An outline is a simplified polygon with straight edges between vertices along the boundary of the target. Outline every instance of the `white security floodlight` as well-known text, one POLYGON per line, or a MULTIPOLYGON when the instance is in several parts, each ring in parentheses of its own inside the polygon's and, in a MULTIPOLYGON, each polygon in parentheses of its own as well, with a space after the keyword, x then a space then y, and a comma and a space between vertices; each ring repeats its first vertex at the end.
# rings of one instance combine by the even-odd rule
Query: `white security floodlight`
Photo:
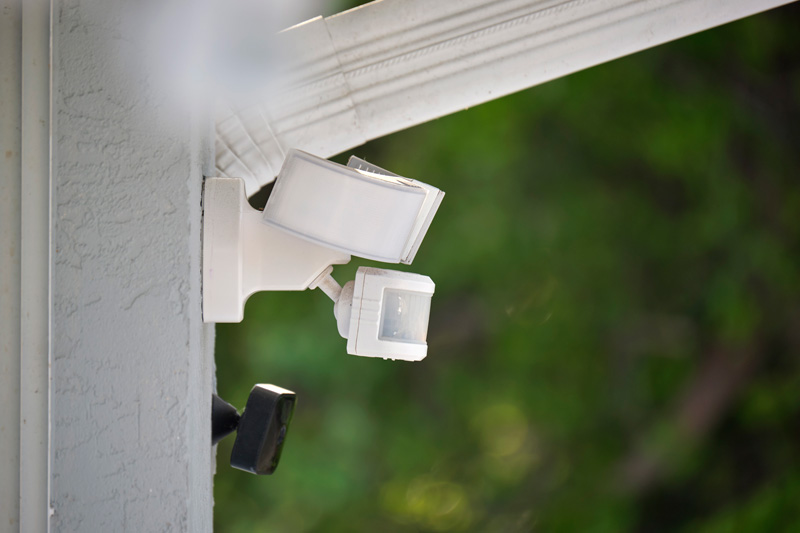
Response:
POLYGON ((265 208, 263 218, 265 223, 307 240, 353 255, 384 262, 411 264, 443 196, 439 189, 417 181, 397 176, 352 156, 347 167, 293 149, 287 157, 265 208))
POLYGON ((252 293, 263 290, 302 290, 320 287, 336 302, 335 310, 340 334, 348 339, 347 350, 349 354, 417 361, 427 356, 427 325, 434 285, 430 278, 415 274, 360 267, 355 279, 341 288, 330 275, 331 265, 348 263, 352 255, 393 263, 411 263, 445 193, 435 187, 394 174, 354 157, 344 166, 292 149, 288 154, 263 213, 251 207, 246 199, 244 180, 233 178, 208 178, 204 190, 203 267, 203 317, 206 322, 240 322, 243 318, 244 303, 252 293))

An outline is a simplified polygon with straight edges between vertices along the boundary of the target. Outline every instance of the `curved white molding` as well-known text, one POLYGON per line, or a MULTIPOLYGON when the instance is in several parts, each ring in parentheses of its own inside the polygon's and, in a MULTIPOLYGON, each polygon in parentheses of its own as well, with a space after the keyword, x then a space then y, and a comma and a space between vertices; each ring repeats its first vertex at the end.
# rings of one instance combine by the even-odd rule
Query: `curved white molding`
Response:
POLYGON ((785 0, 474 0, 435 2, 420 0, 382 0, 324 19, 319 17, 280 33, 284 45, 295 53, 289 58, 290 75, 281 74, 281 84, 254 104, 220 108, 216 124, 216 164, 219 175, 244 178, 249 196, 275 178, 287 149, 296 148, 325 158, 377 138, 595 65, 790 2, 785 0))

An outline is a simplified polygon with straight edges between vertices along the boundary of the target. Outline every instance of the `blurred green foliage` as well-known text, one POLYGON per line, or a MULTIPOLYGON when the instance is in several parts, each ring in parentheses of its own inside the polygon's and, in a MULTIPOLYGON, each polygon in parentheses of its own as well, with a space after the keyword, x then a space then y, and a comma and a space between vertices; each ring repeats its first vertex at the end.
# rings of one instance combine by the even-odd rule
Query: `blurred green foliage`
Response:
MULTIPOLYGON (((274 476, 262 479, 228 467, 232 437, 220 444, 215 489, 216 530, 229 532, 580 531, 680 531, 704 533, 800 531, 800 88, 799 9, 790 6, 628 57, 367 144, 353 152, 397 173, 434 184, 448 193, 411 270, 429 275, 437 282, 429 334, 429 358, 417 364, 348 356, 337 332, 330 300, 318 291, 255 294, 248 302, 243 323, 217 327, 217 372, 220 395, 241 408, 253 383, 271 382, 297 391, 299 400, 280 466, 274 476)), ((333 273, 343 284, 367 261, 357 259, 333 273)))

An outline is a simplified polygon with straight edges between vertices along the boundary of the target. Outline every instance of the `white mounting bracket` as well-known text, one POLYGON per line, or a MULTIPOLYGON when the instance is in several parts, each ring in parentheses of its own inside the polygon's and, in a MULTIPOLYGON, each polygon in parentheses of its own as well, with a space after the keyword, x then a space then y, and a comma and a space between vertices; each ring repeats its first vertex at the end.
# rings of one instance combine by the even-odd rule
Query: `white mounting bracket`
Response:
POLYGON ((330 265, 348 263, 351 258, 349 254, 316 244, 262 223, 262 212, 251 207, 246 198, 244 181, 237 178, 207 178, 205 182, 203 199, 204 213, 203 238, 203 321, 208 322, 239 322, 243 319, 245 302, 253 292, 268 290, 305 290, 330 265))

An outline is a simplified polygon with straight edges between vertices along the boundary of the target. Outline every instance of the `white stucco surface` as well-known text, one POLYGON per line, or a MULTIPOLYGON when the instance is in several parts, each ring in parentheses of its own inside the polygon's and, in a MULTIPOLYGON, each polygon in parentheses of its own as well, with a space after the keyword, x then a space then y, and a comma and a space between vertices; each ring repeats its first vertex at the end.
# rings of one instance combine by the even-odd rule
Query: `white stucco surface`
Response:
MULTIPOLYGON (((212 127, 209 119, 189 105, 176 107, 158 71, 148 28, 151 14, 133 3, 116 0, 70 0, 53 3, 52 168, 53 261, 52 266, 50 527, 54 531, 210 531, 212 527, 212 451, 210 443, 210 407, 213 373, 213 329, 201 320, 201 192, 203 171, 213 168, 207 141, 212 127)), ((189 24, 176 30, 175 44, 192 37, 189 24)))

